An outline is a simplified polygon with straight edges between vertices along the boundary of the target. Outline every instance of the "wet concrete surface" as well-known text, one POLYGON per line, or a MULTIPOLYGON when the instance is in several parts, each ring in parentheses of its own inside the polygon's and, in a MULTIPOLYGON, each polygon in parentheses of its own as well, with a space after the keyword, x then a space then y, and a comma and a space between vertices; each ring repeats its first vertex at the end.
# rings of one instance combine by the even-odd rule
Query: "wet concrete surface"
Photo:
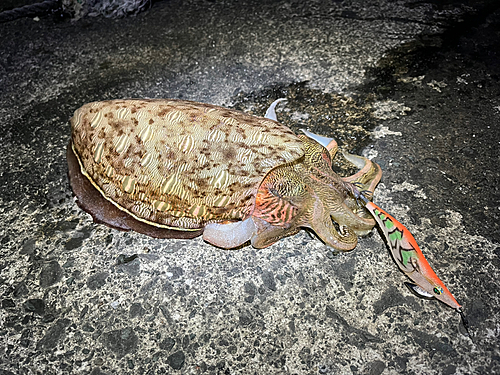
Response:
POLYGON ((53 15, 34 20, 22 19, 0 25, 0 239, 0 374, 182 374, 500 374, 498 279, 500 272, 499 226, 500 66, 500 10, 495 2, 302 2, 286 1, 274 2, 164 1, 135 17, 117 20, 90 18, 75 22, 53 15), (290 100, 279 109, 278 118, 295 130, 305 126, 318 133, 339 138, 342 147, 371 157, 383 167, 384 175, 373 200, 410 228, 433 267, 464 307, 471 326, 468 337, 456 313, 438 302, 418 299, 404 288, 405 276, 398 271, 377 231, 362 239, 354 252, 336 255, 305 231, 261 251, 249 247, 227 252, 196 240, 155 240, 135 233, 121 233, 95 223, 75 205, 66 176, 65 148, 69 140, 68 118, 85 102, 126 97, 164 97, 188 99, 233 107, 261 115, 273 99, 285 95, 290 100))

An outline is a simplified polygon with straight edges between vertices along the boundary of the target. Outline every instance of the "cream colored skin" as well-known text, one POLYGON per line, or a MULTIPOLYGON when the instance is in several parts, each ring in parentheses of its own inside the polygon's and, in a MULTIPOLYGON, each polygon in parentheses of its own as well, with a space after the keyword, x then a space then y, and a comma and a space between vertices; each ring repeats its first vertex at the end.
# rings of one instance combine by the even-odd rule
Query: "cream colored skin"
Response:
MULTIPOLYGON (((308 227, 314 230, 319 237, 327 244, 339 250, 352 250, 357 245, 357 236, 363 236, 370 232, 375 223, 371 216, 363 215, 363 211, 360 207, 356 207, 357 201, 346 199, 336 199, 334 185, 342 184, 336 174, 329 188, 318 190, 326 192, 325 196, 313 199, 309 204, 313 212, 305 216, 309 216, 307 220, 300 223, 295 223, 297 227, 308 227), (330 210, 318 216, 319 202, 330 201, 332 193, 334 201, 329 204, 330 210), (330 214, 336 222, 341 223, 341 234, 337 231, 330 219, 330 214), (314 216, 321 218, 312 224, 314 216), (350 201, 351 207, 346 204, 350 201), (357 208, 356 213, 352 211, 357 208)), ((203 235, 204 240, 222 248, 231 248, 239 246, 250 240, 254 247, 264 247, 275 242, 277 237, 281 238, 291 234, 281 227, 272 225, 253 215, 243 221, 223 224, 215 223, 208 224, 205 228, 203 235), (267 237, 273 238, 270 242, 267 237)), ((345 158, 358 167, 360 171, 354 175, 343 179, 348 189, 351 182, 364 183, 367 191, 373 191, 381 176, 381 171, 378 166, 367 159, 359 156, 344 153, 345 158)), ((335 155, 338 149, 336 141, 330 138, 317 135, 306 130, 302 129, 305 136, 322 146, 327 150, 332 159, 335 155)), ((272 103, 266 113, 266 118, 276 120, 275 108, 278 103, 287 99, 279 99, 272 103)), ((295 180, 291 175, 295 172, 289 168, 285 173, 288 179, 295 180)), ((305 171, 300 171, 299 175, 305 175, 305 171)), ((327 170, 331 170, 328 165, 327 170)), ((325 172, 330 175, 329 171, 325 172)))
MULTIPOLYGON (((322 164, 318 167, 324 167, 324 181, 318 183, 317 178, 308 178, 310 174, 305 166, 308 162, 302 162, 298 165, 278 167, 269 173, 263 183, 273 175, 280 174, 284 176, 286 180, 291 181, 297 190, 301 190, 301 184, 305 189, 312 186, 312 194, 302 194, 295 192, 288 196, 281 194, 282 198, 302 208, 299 213, 289 219, 290 228, 284 228, 282 224, 273 225, 259 217, 256 209, 253 215, 243 221, 222 224, 212 223, 206 226, 203 235, 204 240, 220 247, 227 248, 233 248, 250 241, 253 247, 260 248, 268 246, 281 238, 297 233, 297 228, 311 228, 324 243, 338 250, 345 251, 353 250, 357 243, 357 237, 368 234, 375 224, 373 218, 365 213, 362 207, 358 206, 356 200, 348 195, 351 181, 365 182, 365 189, 373 191, 380 177, 381 172, 377 165, 370 162, 365 158, 344 153, 347 159, 360 168, 359 172, 352 176, 342 179, 331 171, 331 166, 322 164), (340 231, 335 228, 333 221, 340 223, 340 231)), ((319 152, 323 146, 333 159, 337 151, 337 144, 335 140, 314 134, 306 130, 302 131, 319 152)), ((280 185, 272 182, 271 186, 280 185)))
POLYGON ((338 149, 335 140, 305 131, 298 137, 288 128, 276 122, 275 108, 281 99, 271 104, 264 119, 211 105, 177 100, 124 100, 90 103, 77 110, 72 120, 72 139, 67 151, 70 182, 81 207, 91 214, 95 220, 122 230, 131 230, 161 238, 192 238, 201 234, 208 243, 224 248, 238 247, 249 241, 256 248, 266 247, 284 237, 295 234, 302 228, 311 228, 323 242, 335 249, 345 251, 353 249, 357 243, 357 236, 367 234, 378 221, 397 264, 417 285, 411 284, 412 290, 427 297, 432 296, 455 308, 466 322, 461 307, 430 267, 414 239, 404 226, 372 202, 370 198, 381 176, 380 166, 364 158, 347 154, 343 155, 360 169, 355 175, 343 178, 332 172, 331 161, 338 149))
POLYGON ((233 248, 250 241, 255 248, 266 247, 284 237, 295 234, 302 228, 311 228, 323 242, 336 249, 346 251, 355 248, 358 235, 364 235, 374 227, 375 221, 353 195, 353 182, 362 185, 364 190, 372 192, 381 176, 381 168, 367 159, 351 155, 346 156, 362 169, 353 176, 341 178, 331 170, 331 160, 338 148, 334 140, 304 131, 305 135, 296 136, 290 129, 276 122, 275 106, 280 100, 274 102, 262 118, 206 104, 173 100, 118 100, 114 101, 90 103, 75 112, 72 122, 73 133, 71 147, 80 165, 81 173, 106 200, 135 219, 153 227, 171 229, 178 231, 198 231, 204 228, 203 237, 208 243, 224 248, 233 248))

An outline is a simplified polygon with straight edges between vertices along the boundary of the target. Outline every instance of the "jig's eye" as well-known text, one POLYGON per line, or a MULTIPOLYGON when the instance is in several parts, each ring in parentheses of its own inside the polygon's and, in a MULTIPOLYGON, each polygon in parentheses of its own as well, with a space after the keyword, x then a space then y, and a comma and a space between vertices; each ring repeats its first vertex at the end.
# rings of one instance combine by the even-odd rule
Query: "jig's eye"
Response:
POLYGON ((440 287, 435 287, 433 290, 435 294, 440 295, 443 293, 443 289, 440 287))

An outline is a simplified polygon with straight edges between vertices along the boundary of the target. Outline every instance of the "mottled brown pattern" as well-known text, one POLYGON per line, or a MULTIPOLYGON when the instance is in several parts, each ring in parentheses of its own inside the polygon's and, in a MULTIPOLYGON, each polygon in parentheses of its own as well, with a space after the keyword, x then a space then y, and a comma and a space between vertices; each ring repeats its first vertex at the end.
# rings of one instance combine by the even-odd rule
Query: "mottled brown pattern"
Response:
MULTIPOLYGON (((252 216, 261 219, 272 226, 260 232, 258 238, 253 239, 252 245, 256 247, 263 247, 268 246, 282 238, 294 234, 301 227, 311 228, 327 244, 339 250, 347 251, 353 249, 357 243, 357 235, 367 234, 373 227, 376 221, 363 215, 364 210, 352 195, 349 184, 331 169, 331 159, 328 151, 317 142, 305 136, 300 135, 305 151, 304 156, 292 162, 280 165, 267 174, 260 186, 256 198, 256 205, 252 216), (343 229, 339 232, 334 225, 333 221, 343 229)), ((382 176, 379 166, 365 159, 368 165, 372 166, 366 174, 369 184, 374 180, 373 188, 382 176)), ((362 181, 363 177, 353 176, 352 182, 362 181)), ((329 151, 334 154, 337 147, 329 151)))
POLYGON ((270 120, 211 105, 178 100, 117 100, 86 104, 75 112, 72 122, 72 139, 74 150, 83 167, 83 172, 107 199, 138 219, 153 225, 189 229, 202 228, 206 223, 243 219, 249 216, 255 206, 255 198, 260 182, 271 169, 281 164, 291 162, 301 157, 304 152, 302 143, 290 129, 270 120), (94 157, 98 139, 104 142, 103 154, 100 162, 95 162, 94 157), (127 135, 127 148, 120 153, 115 150, 121 135, 127 135), (148 126, 152 127, 152 136, 144 143, 140 137, 141 131, 148 126), (168 203, 172 209, 164 211, 156 209, 154 204, 159 201, 168 203), (214 203, 220 196, 228 196, 230 200, 222 207, 217 207, 214 203), (204 207, 200 216, 189 215, 190 208, 197 206, 204 207), (89 125, 98 113, 105 114, 94 128, 89 125), (238 160, 238 151, 250 150, 245 160, 238 160), (148 153, 154 154, 145 166, 144 156, 148 153), (105 172, 110 166, 114 172, 109 178, 105 172), (125 108, 130 109, 125 116, 119 112, 125 108), (212 135, 215 139, 224 138, 219 141, 207 141, 212 135), (130 193, 124 192, 124 187, 134 190, 130 193))

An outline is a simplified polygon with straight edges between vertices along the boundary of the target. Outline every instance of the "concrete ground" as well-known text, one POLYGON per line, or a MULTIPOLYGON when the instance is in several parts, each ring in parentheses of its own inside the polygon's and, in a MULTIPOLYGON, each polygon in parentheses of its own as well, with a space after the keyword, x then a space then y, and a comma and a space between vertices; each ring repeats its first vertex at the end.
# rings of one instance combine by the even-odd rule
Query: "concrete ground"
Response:
POLYGON ((87 18, 74 22, 57 14, 0 24, 0 360, 1 374, 500 374, 500 229, 499 152, 500 144, 500 4, 496 1, 445 2, 425 1, 240 1, 174 0, 153 3, 150 9, 134 17, 119 19, 87 18), (248 247, 231 251, 216 248, 200 240, 157 240, 133 233, 122 233, 97 224, 77 207, 68 184, 65 151, 70 135, 68 121, 74 110, 89 101, 128 97, 182 98, 228 106, 259 114, 276 97, 288 97, 277 117, 296 131, 302 127, 337 139, 344 148, 372 157, 385 171, 373 200, 403 222, 413 233, 434 269, 463 306, 471 327, 468 337, 456 312, 439 302, 418 299, 403 286, 406 277, 397 269, 379 233, 375 230, 351 252, 337 255, 305 231, 261 251, 248 247))

